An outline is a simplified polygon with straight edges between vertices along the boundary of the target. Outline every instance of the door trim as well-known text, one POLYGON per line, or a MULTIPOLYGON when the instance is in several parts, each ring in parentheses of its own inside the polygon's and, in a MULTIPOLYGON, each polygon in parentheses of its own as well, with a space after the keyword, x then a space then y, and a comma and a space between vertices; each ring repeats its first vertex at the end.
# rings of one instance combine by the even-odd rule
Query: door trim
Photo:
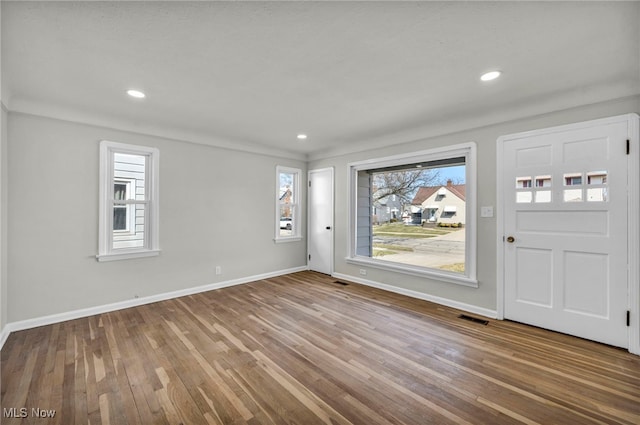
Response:
MULTIPOLYGON (((307 174, 307 220, 307 257, 310 252, 310 246, 312 242, 311 238, 312 238, 309 228, 311 221, 311 207, 310 209, 311 197, 309 187, 312 173, 326 172, 330 172, 331 202, 331 234, 329 258, 329 267, 330 271, 329 275, 332 275, 334 271, 334 249, 335 227, 335 204, 334 167, 328 167, 324 168, 309 170, 307 174)), ((308 259, 307 261, 307 266, 310 271, 308 259)))
POLYGON ((504 221, 504 160, 503 153, 504 145, 507 141, 565 131, 623 122, 627 122, 630 145, 630 149, 627 185, 628 189, 628 230, 630 235, 627 248, 629 261, 628 270, 628 308, 631 313, 628 350, 633 354, 640 355, 640 220, 640 151, 639 128, 640 116, 634 113, 542 129, 500 136, 497 140, 496 152, 497 158, 496 180, 497 184, 496 201, 497 220, 496 224, 497 270, 497 304, 497 318, 503 321, 505 308, 505 284, 504 280, 505 266, 505 245, 503 238, 505 234, 504 221))

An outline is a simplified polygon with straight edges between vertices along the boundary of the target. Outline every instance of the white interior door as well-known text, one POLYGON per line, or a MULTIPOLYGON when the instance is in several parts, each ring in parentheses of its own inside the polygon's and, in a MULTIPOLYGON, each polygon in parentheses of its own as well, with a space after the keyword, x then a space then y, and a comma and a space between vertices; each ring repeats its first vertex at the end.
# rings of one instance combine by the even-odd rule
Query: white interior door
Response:
POLYGON ((498 149, 502 149, 502 204, 504 239, 504 314, 505 318, 621 347, 630 347, 626 312, 629 308, 629 252, 628 187, 629 157, 627 149, 630 124, 625 120, 598 121, 504 137, 499 140, 498 149))
POLYGON ((332 272, 333 246, 333 216, 334 218, 333 168, 322 169, 309 171, 308 206, 308 269, 331 275, 332 272))

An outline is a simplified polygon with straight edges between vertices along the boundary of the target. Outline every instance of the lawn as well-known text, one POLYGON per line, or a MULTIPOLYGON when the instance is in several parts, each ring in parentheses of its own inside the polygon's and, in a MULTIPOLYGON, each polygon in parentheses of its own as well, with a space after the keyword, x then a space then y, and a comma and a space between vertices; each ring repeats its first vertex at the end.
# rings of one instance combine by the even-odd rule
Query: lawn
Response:
POLYGON ((401 251, 402 252, 414 252, 413 248, 407 246, 387 244, 383 244, 373 243, 373 257, 381 257, 386 255, 397 254, 401 251))
POLYGON ((465 269, 465 264, 463 263, 457 263, 453 264, 445 265, 437 267, 438 268, 442 270, 454 271, 455 272, 464 273, 465 269))
POLYGON ((460 229, 438 228, 423 228, 422 226, 410 225, 406 225, 402 223, 392 223, 374 226, 373 227, 373 236, 400 236, 410 238, 429 238, 447 234, 460 229))

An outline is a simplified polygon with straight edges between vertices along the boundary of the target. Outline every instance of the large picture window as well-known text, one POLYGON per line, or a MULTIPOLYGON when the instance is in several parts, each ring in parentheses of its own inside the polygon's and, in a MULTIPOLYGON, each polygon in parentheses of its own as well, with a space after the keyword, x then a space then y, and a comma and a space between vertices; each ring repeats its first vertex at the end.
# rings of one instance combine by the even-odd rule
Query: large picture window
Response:
POLYGON ((99 261, 106 261, 155 255, 159 254, 158 241, 158 162, 159 153, 157 149, 104 141, 100 144, 100 206, 99 229, 99 253, 97 257, 99 261))
POLYGON ((421 276, 430 277, 471 286, 477 286, 475 258, 476 209, 475 204, 475 144, 470 143, 450 147, 365 161, 349 164, 350 178, 350 242, 348 262, 421 276))

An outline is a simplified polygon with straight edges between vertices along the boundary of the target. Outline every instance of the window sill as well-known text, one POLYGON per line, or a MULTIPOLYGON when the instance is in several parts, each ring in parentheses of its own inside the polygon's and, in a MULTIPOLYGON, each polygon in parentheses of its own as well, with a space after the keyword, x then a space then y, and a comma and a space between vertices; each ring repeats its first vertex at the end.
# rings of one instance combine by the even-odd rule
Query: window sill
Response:
POLYGON ((475 279, 455 273, 452 273, 435 269, 428 269, 423 267, 407 265, 396 263, 386 262, 382 260, 377 260, 366 257, 345 257, 346 263, 375 268, 383 270, 401 273, 414 276, 436 280, 476 288, 480 287, 476 278, 475 279))
POLYGON ((289 237, 278 237, 274 238, 274 242, 278 244, 279 243, 297 242, 302 240, 303 238, 300 236, 293 236, 289 237))
POLYGON ((97 262, 103 262, 123 260, 139 258, 150 257, 159 255, 161 251, 159 250, 146 250, 142 251, 136 251, 122 252, 106 254, 102 254, 96 255, 97 262))

